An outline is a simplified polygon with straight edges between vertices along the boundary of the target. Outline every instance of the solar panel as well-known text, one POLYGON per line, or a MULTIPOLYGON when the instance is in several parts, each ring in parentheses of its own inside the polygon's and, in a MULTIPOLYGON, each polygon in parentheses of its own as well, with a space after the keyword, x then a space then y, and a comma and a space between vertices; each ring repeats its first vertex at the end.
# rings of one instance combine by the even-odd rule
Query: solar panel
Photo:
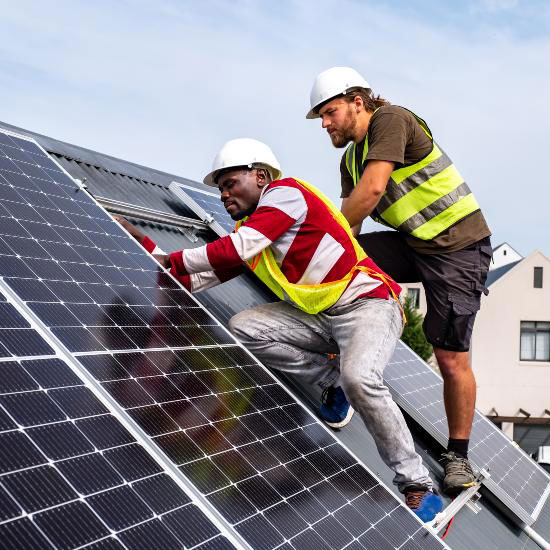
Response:
MULTIPOLYGON (((6 213, 0 217, 0 276, 34 318, 40 321, 62 351, 78 361, 86 375, 113 404, 117 411, 159 448, 210 507, 252 548, 348 547, 369 548, 371 539, 379 541, 379 548, 397 548, 406 543, 409 548, 442 548, 446 546, 423 527, 416 517, 360 463, 184 290, 151 259, 106 213, 50 160, 43 156, 39 164, 52 175, 47 192, 41 191, 42 181, 33 176, 23 180, 24 187, 11 169, 1 172, 6 184, 0 184, 0 202, 6 213)), ((131 548, 138 540, 153 541, 141 547, 170 544, 154 537, 154 529, 140 526, 122 541, 131 548)), ((120 452, 117 464, 121 467, 133 461, 120 452)), ((167 527, 173 536, 183 524, 175 521, 167 527)), ((206 529, 209 525, 201 518, 188 522, 206 529)), ((102 426, 96 426, 94 434, 104 435, 102 426)), ((112 497, 115 503, 125 502, 123 496, 112 497)), ((12 160, 22 172, 21 160, 12 160)), ((204 543, 219 549, 222 543, 204 543)), ((72 406, 79 411, 79 399, 72 406)))
MULTIPOLYGON (((523 521, 529 525, 535 521, 550 492, 550 476, 534 461, 511 441, 493 424, 476 410, 470 441, 469 457, 476 468, 485 470, 491 475, 483 480, 483 484, 523 521)), ((394 400, 441 444, 446 445, 448 436, 446 415, 444 408, 441 377, 404 344, 400 341, 393 357, 385 371, 384 379, 392 393, 394 400)), ((211 228, 221 236, 227 234, 213 224, 211 228)), ((225 218, 229 216, 221 206, 222 214, 225 218)), ((214 216, 219 216, 215 211, 211 210, 214 216)), ((182 195, 182 200, 191 203, 182 195)))
POLYGON ((75 548, 96 543, 102 548, 132 547, 132 539, 147 540, 148 533, 151 548, 156 540, 172 548, 191 547, 208 548, 201 543, 226 540, 192 500, 145 450, 93 392, 13 304, 2 295, 0 301, 0 471, 0 547, 14 549, 75 548))
POLYGON ((171 191, 190 208, 203 221, 207 222, 217 234, 222 236, 234 231, 235 223, 225 209, 220 199, 220 193, 211 192, 182 184, 178 182, 171 182, 170 187, 171 191))
MULTIPOLYGON (((550 476, 520 448, 512 442, 491 422, 476 410, 470 440, 469 458, 477 469, 486 471, 491 475, 482 481, 486 487, 523 521, 531 525, 536 519, 550 492, 550 476)), ((399 342, 393 357, 385 371, 384 379, 393 395, 394 400, 438 441, 443 445, 447 444, 448 430, 443 400, 443 380, 428 365, 403 343, 399 342)))

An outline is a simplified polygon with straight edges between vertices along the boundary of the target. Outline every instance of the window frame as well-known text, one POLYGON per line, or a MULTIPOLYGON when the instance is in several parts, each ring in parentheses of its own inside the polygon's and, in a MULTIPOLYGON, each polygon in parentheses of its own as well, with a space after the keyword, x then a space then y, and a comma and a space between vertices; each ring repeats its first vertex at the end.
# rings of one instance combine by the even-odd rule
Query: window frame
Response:
POLYGON ((550 335, 550 321, 520 321, 519 348, 519 361, 524 363, 527 362, 550 363, 550 347, 549 349, 548 358, 538 359, 536 357, 536 343, 537 339, 536 337, 537 333, 547 333, 550 335), (533 352, 534 358, 530 359, 522 359, 522 337, 524 333, 533 334, 535 335, 533 352), (533 328, 522 327, 523 323, 532 323, 536 326, 533 328), (541 324, 549 325, 548 327, 538 329, 537 324, 541 324))
POLYGON ((543 287, 543 267, 541 266, 534 266, 533 271, 533 288, 540 289, 544 288, 543 287), (540 285, 536 284, 540 282, 540 285))
POLYGON ((416 288, 414 287, 412 288, 408 288, 407 291, 407 298, 411 297, 412 298, 414 294, 414 301, 411 300, 411 304, 414 309, 420 309, 420 288, 416 288))

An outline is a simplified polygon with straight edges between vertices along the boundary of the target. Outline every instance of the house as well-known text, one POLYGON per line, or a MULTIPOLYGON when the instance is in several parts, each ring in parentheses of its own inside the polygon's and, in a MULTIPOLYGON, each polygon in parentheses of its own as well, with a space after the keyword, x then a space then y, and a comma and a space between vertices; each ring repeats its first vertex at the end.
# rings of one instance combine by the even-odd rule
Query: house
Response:
MULTIPOLYGON (((477 407, 496 423, 529 454, 537 455, 538 447, 550 444, 550 259, 537 250, 525 259, 506 242, 494 248, 494 255, 488 275, 486 284, 490 291, 488 296, 482 297, 482 305, 475 322, 470 354, 478 386, 477 407)), ((426 310, 425 293, 420 283, 403 284, 418 311, 425 316, 426 310)))
POLYGON ((510 246, 508 243, 504 242, 493 249, 493 256, 489 270, 494 270, 508 264, 514 263, 523 259, 523 256, 510 246))
POLYGON ((533 453, 550 442, 550 259, 539 251, 535 251, 527 257, 501 266, 489 272, 487 282, 490 294, 482 300, 482 307, 477 317, 472 342, 471 355, 478 385, 477 407, 496 422, 501 424, 504 431, 527 451, 533 453))
MULTIPOLYGON (((1 127, 34 137, 71 175, 85 185, 98 202, 110 212, 124 215, 143 228, 145 232, 167 251, 179 248, 199 246, 215 238, 207 226, 170 193, 169 186, 172 181, 198 186, 196 182, 137 164, 118 159, 9 125, 0 123, 1 127)), ((539 547, 520 527, 516 518, 511 518, 502 512, 502 506, 485 493, 475 508, 463 507, 444 541, 455 550, 519 548, 533 550, 539 547)), ((206 308, 222 322, 226 322, 233 314, 245 308, 274 299, 251 277, 242 276, 222 286, 196 295, 206 308)), ((361 420, 356 414, 349 426, 335 434, 354 454, 374 471, 388 488, 395 490, 391 482, 392 475, 380 460, 372 439, 366 432, 361 420)), ((441 479, 441 466, 437 460, 441 450, 434 440, 411 418, 407 417, 417 449, 435 479, 441 479)), ((387 532, 388 542, 383 548, 408 548, 417 550, 430 547, 403 538, 403 531, 387 532)), ((536 532, 546 539, 550 539, 550 502, 546 502, 533 526, 536 532)), ((311 393, 310 389, 285 380, 308 407, 316 408, 319 396, 311 393)), ((353 541, 348 548, 366 548, 353 541)), ((341 498, 334 492, 334 498, 341 498)))

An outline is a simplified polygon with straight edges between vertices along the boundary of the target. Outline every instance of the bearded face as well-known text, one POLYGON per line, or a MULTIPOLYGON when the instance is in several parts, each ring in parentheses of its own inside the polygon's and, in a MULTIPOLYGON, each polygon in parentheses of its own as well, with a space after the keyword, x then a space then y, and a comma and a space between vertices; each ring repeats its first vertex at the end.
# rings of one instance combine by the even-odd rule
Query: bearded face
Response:
POLYGON ((333 146, 337 148, 344 148, 348 143, 354 139, 357 123, 357 119, 355 111, 352 107, 352 104, 347 104, 348 108, 343 121, 338 126, 334 126, 333 129, 329 133, 333 146))
POLYGON ((342 148, 355 139, 357 124, 357 112, 353 103, 349 103, 343 99, 338 98, 323 106, 319 113, 322 120, 323 126, 327 131, 334 147, 338 148, 342 148))

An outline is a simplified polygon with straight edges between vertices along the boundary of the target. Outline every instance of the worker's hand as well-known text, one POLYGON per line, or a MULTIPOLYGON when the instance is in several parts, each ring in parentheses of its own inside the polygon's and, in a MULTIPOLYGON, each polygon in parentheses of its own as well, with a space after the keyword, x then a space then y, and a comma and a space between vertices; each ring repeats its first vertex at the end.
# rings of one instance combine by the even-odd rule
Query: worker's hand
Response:
POLYGON ((125 229, 141 244, 145 236, 139 229, 122 216, 114 215, 113 218, 116 221, 125 229))
POLYGON ((152 256, 165 268, 170 268, 171 266, 170 255, 164 255, 156 254, 152 256))

